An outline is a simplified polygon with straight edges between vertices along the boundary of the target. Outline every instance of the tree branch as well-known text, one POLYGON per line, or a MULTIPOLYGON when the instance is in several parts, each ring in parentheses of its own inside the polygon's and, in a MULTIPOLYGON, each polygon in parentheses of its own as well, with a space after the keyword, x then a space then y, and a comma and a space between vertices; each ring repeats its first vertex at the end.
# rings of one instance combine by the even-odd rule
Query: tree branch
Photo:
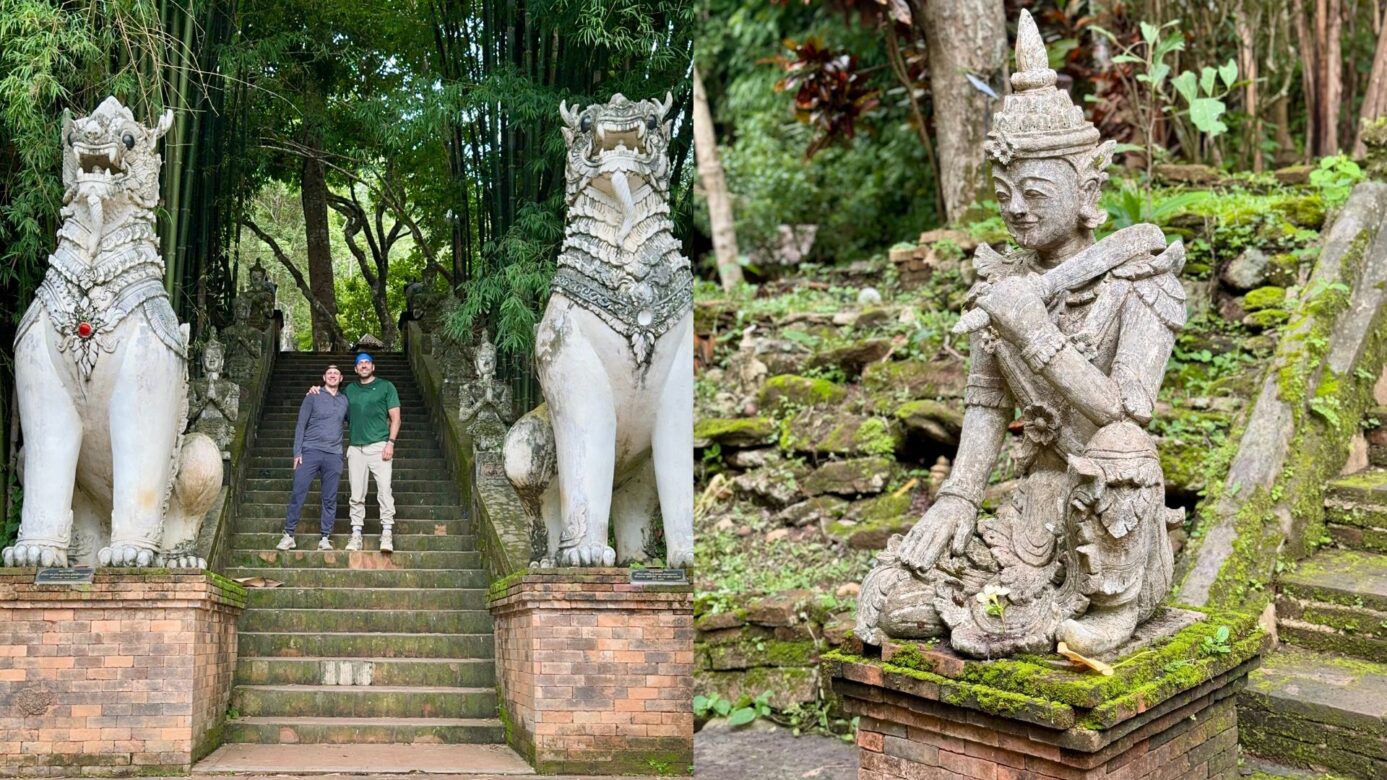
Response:
POLYGON ((343 345, 349 343, 333 315, 313 294, 307 280, 302 273, 292 262, 274 238, 264 231, 251 218, 243 217, 239 222, 257 235, 270 249, 275 258, 289 271, 297 286, 312 308, 320 314, 333 330, 333 340, 343 345))

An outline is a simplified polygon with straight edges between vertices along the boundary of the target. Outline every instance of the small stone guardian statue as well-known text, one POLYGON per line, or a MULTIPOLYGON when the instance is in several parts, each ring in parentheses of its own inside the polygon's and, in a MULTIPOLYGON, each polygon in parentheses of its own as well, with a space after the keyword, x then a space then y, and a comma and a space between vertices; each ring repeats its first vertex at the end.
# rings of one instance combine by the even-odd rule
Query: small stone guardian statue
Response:
POLYGON ((1095 242, 1094 231, 1107 217, 1098 202, 1113 148, 1056 84, 1035 22, 1022 10, 1016 46, 1018 70, 986 144, 1003 218, 1018 248, 1001 256, 983 244, 974 259, 978 277, 957 330, 973 333, 960 448, 935 502, 908 535, 893 537, 862 584, 855 632, 864 642, 948 636, 955 650, 980 658, 1051 650, 1058 639, 1082 654, 1101 655, 1119 647, 1158 606, 1172 583, 1172 554, 1166 532, 1184 513, 1165 508, 1163 473, 1147 431, 1176 332, 1185 324, 1184 294, 1177 277, 1185 258, 1180 241, 1169 244, 1154 225, 1136 225, 1095 242), (1016 408, 1021 407, 1024 430, 1017 453, 1018 487, 995 515, 979 517, 981 498, 1016 408))
POLYGON ((224 461, 230 458, 229 446, 234 433, 234 425, 239 411, 240 385, 221 376, 225 360, 225 349, 217 337, 216 329, 212 329, 202 355, 203 377, 192 382, 190 388, 192 401, 190 430, 204 433, 210 436, 220 450, 224 461))
POLYGON ((459 409, 459 417, 464 429, 472 436, 475 449, 479 451, 500 451, 507 429, 507 423, 512 419, 511 388, 496 378, 497 351, 484 332, 480 339, 475 358, 476 378, 459 409))

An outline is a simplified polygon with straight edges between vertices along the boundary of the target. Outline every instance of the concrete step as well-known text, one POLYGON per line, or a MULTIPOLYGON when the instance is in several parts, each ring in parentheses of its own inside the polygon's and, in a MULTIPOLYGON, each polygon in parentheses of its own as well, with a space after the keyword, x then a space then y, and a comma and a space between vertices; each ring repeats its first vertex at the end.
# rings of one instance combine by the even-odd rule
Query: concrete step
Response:
POLYGON ((316 588, 279 587, 249 589, 248 608, 253 609, 370 609, 425 610, 449 609, 486 610, 486 590, 482 588, 366 588, 360 587, 316 588))
POLYGON ((486 610, 408 610, 345 608, 341 609, 295 609, 274 608, 270 609, 249 609, 241 616, 238 627, 242 631, 267 632, 286 632, 354 633, 375 632, 406 633, 484 633, 492 630, 490 615, 486 610))
MULTIPOLYGON (((436 495, 440 496, 449 495, 456 496, 457 491, 451 479, 436 474, 431 478, 411 478, 391 471, 391 493, 396 496, 409 494, 436 495)), ((247 492, 281 491, 287 494, 292 491, 292 478, 287 474, 281 477, 249 477, 244 482, 247 492)), ((349 479, 339 479, 338 495, 349 495, 349 479)), ((368 487, 368 494, 373 493, 374 479, 368 487)), ((315 479, 314 488, 321 487, 315 479)))
POLYGON ((338 717, 410 717, 487 718, 496 716, 496 694, 494 688, 469 688, 409 686, 315 686, 278 685, 250 686, 243 685, 233 688, 232 705, 245 716, 299 716, 304 715, 338 717))
POLYGON ((389 555, 372 549, 350 552, 343 550, 323 551, 301 548, 288 551, 269 550, 256 552, 233 550, 227 558, 230 567, 291 568, 375 570, 428 569, 458 570, 477 569, 482 566, 482 558, 479 552, 419 551, 398 551, 389 555))
MULTIPOLYGON (((253 454, 247 462, 246 476, 265 478, 281 476, 292 470, 292 453, 287 454, 253 454)), ((407 470, 426 469, 436 474, 441 472, 446 466, 440 455, 427 455, 419 453, 401 454, 392 459, 392 474, 400 474, 407 470)))
MULTIPOLYGON (((416 718, 242 717, 226 722, 222 733, 226 743, 255 743, 273 745, 284 743, 293 750, 295 759, 303 760, 307 753, 297 745, 410 745, 430 751, 440 745, 475 743, 498 743, 504 741, 504 725, 496 718, 466 719, 416 718)), ((396 760, 385 764, 353 763, 343 768, 356 773, 368 766, 404 771, 410 768, 396 760)), ((476 761, 446 764, 447 771, 459 772, 477 766, 476 761)), ((290 765, 280 761, 269 763, 265 771, 281 772, 290 765)), ((231 771, 232 767, 214 766, 219 771, 231 771)), ((405 756, 418 756, 418 750, 411 750, 405 756)))
MULTIPOLYGON (((419 502, 405 505, 396 499, 396 521, 405 520, 436 522, 458 522, 468 518, 465 509, 452 502, 419 502)), ((238 518, 284 518, 287 506, 287 498, 264 501, 248 501, 243 498, 238 514, 238 518)), ((368 522, 373 519, 379 506, 375 492, 369 492, 364 503, 367 513, 368 522)), ((304 516, 320 507, 320 495, 315 488, 309 494, 310 500, 305 503, 304 516)), ((346 501, 338 499, 336 516, 340 519, 349 518, 349 507, 346 501)))
POLYGON ((492 633, 462 634, 432 633, 326 633, 251 632, 243 631, 238 633, 238 654, 248 657, 442 658, 489 659, 494 655, 492 633))
POLYGON ((1342 545, 1350 548, 1387 553, 1387 468, 1374 468, 1332 481, 1327 487, 1325 505, 1325 518, 1329 534, 1342 545))
POLYGON ((1350 655, 1387 663, 1387 555, 1354 550, 1323 550, 1305 562, 1295 571, 1281 576, 1277 601, 1278 633, 1283 641, 1307 648, 1350 655))
MULTIPOLYGON (((392 495, 398 514, 401 508, 415 506, 437 507, 444 506, 450 509, 454 516, 460 515, 462 511, 458 504, 455 489, 450 487, 433 490, 403 490, 395 486, 392 481, 392 495)), ((241 501, 245 503, 278 503, 282 507, 286 507, 290 496, 290 490, 285 488, 278 490, 261 490, 249 489, 242 493, 241 501)), ((306 506, 311 506, 320 503, 320 494, 316 486, 308 494, 306 506)), ((350 496, 342 486, 339 490, 339 510, 350 496)), ((368 507, 379 506, 371 501, 375 493, 374 482, 368 487, 368 507)), ((342 479, 344 486, 347 480, 342 479)), ((368 512, 368 516, 374 513, 368 512)))
MULTIPOLYGON (((393 530, 397 538, 406 534, 427 534, 441 536, 462 536, 472 540, 470 520, 458 519, 446 521, 429 519, 408 519, 403 517, 410 509, 397 506, 397 514, 394 520, 393 530)), ((273 510, 260 512, 255 516, 240 515, 235 522, 237 530, 244 533, 275 534, 276 540, 282 531, 286 509, 282 503, 273 510)), ((319 528, 318 507, 316 503, 305 506, 295 533, 301 548, 310 541, 305 536, 312 533, 311 543, 316 544, 316 535, 319 528)), ((363 529, 368 535, 378 535, 381 528, 378 516, 378 507, 368 503, 366 520, 363 529)), ((339 502, 334 525, 334 532, 349 533, 350 525, 345 502, 339 502)), ((477 549, 470 540, 464 543, 464 549, 477 549)))
MULTIPOLYGON (((461 535, 407 534, 397 532, 392 535, 395 551, 446 551, 469 552, 476 551, 474 537, 461 535)), ((266 533, 235 533, 232 538, 232 549, 249 552, 274 550, 281 538, 283 531, 266 533)), ((320 539, 320 529, 316 511, 310 517, 306 511, 296 529, 295 540, 299 549, 315 549, 320 539)), ((336 550, 343 550, 350 538, 349 525, 334 524, 334 533, 329 537, 336 550)), ((366 550, 379 549, 380 534, 363 534, 366 550)))
MULTIPOLYGON (((458 570, 452 569, 373 569, 309 568, 231 567, 226 570, 226 576, 234 578, 262 577, 275 580, 289 587, 359 587, 382 588, 487 588, 491 577, 481 569, 458 570)), ((369 555, 381 555, 377 551, 369 555)))
POLYGON ((1362 778, 1387 778, 1387 665, 1284 646, 1267 657, 1262 667, 1251 674, 1247 688, 1239 697, 1240 742, 1246 752, 1281 763, 1362 778))
POLYGON ((248 685, 322 685, 338 678, 343 664, 357 669, 363 664, 370 664, 370 686, 418 686, 478 688, 493 687, 495 683, 495 663, 488 659, 312 658, 262 658, 240 657, 237 664, 234 683, 248 685))

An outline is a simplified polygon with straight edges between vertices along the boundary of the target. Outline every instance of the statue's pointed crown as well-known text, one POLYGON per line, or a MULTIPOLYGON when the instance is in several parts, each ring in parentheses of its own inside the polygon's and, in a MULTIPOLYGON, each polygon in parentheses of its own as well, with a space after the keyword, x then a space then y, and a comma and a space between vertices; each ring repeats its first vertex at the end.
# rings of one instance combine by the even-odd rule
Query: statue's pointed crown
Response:
POLYGON ((1100 142, 1100 133, 1084 116, 1081 108, 1074 105, 1068 93, 1055 87, 1057 75, 1049 66, 1044 43, 1029 11, 1021 10, 1015 47, 1017 71, 1011 77, 1013 92, 1005 97, 1001 111, 995 114, 985 147, 988 155, 1005 167, 1014 159, 1061 157, 1094 150, 1100 142))

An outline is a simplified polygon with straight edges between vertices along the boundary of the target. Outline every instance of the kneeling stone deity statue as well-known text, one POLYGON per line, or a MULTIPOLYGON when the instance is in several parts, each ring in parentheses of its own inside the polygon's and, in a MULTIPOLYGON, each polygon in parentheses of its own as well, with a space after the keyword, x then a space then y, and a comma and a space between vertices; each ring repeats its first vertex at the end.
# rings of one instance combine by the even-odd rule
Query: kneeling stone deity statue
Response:
POLYGON ((1146 431, 1176 334, 1185 322, 1184 293, 1177 277, 1184 263, 1184 247, 1148 223, 1123 229, 1095 243, 1094 231, 1106 218, 1098 200, 1113 150, 1057 83, 1035 23, 1023 10, 1016 45, 1017 73, 985 143, 1004 220, 1018 248, 1001 255, 982 244, 974 257, 978 278, 956 331, 972 333, 961 442, 950 475, 927 513, 904 537, 894 536, 861 585, 855 633, 866 643, 947 636, 956 650, 979 658, 1051 650, 1060 640, 1079 653, 1100 655, 1116 649, 1156 610, 1171 585, 1173 561, 1166 528, 1182 521, 1184 511, 1165 508, 1163 475, 1153 441, 1146 431), (1016 488, 995 514, 979 516, 982 495, 1017 407, 1025 425, 1015 455, 1020 473, 1016 488))

